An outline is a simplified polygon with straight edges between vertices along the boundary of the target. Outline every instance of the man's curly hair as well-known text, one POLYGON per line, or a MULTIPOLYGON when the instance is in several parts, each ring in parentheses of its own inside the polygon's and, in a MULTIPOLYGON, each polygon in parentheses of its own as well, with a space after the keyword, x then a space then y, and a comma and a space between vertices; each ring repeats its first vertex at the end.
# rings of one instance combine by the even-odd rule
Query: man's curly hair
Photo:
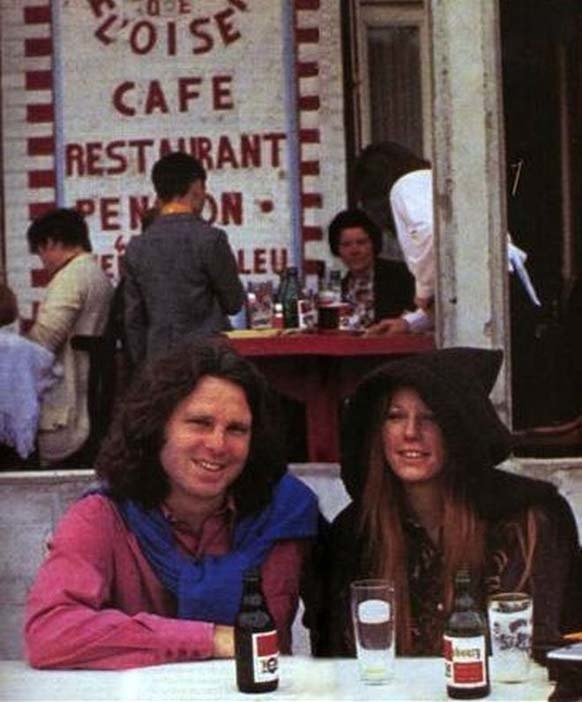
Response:
POLYGON ((125 397, 99 453, 95 466, 98 477, 104 481, 115 499, 133 499, 148 509, 158 505, 166 499, 170 490, 170 484, 158 457, 165 441, 165 428, 176 406, 193 391, 201 378, 210 376, 230 381, 243 389, 252 415, 252 427, 249 453, 245 468, 230 488, 239 514, 253 513, 270 502, 272 487, 286 471, 278 407, 266 381, 251 363, 234 351, 225 339, 215 338, 189 344, 144 366, 125 397))

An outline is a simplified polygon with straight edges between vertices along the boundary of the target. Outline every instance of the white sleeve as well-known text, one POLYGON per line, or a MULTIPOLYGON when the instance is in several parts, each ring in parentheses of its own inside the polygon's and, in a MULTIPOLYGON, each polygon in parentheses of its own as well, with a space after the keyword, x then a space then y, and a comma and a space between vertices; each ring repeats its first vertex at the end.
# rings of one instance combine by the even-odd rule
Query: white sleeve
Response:
POLYGON ((424 170, 407 174, 398 180, 390 191, 390 202, 398 239, 408 267, 415 278, 416 297, 427 298, 434 296, 435 286, 434 223, 432 188, 432 176, 430 171, 424 170))
POLYGON ((433 315, 420 308, 411 312, 406 312, 400 316, 408 323, 410 332, 415 333, 422 333, 432 331, 434 330, 434 319, 433 315))

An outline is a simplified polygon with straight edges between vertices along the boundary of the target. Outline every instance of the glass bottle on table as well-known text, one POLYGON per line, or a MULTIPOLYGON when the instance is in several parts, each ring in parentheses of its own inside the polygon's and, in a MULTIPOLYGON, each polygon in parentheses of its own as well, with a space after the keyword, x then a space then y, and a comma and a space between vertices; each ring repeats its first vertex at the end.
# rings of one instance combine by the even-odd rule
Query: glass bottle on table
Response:
POLYGON ((487 627, 485 617, 477 605, 471 590, 471 579, 467 570, 459 570, 455 576, 455 587, 453 608, 445 627, 444 642, 445 673, 448 697, 459 699, 473 699, 486 697, 490 691, 487 651, 487 627))
POLYGON ((341 271, 338 269, 331 269, 329 275, 328 289, 333 293, 334 299, 334 303, 340 303, 342 296, 342 290, 341 271))
POLYGON ((254 285, 252 281, 248 281, 247 286, 246 302, 245 306, 246 310, 246 315, 247 327, 252 330, 257 306, 257 298, 256 293, 254 289, 254 285))
POLYGON ((261 574, 259 568, 249 568, 243 575, 243 592, 240 606, 235 623, 235 651, 237 684, 240 692, 257 693, 273 691, 278 687, 278 642, 276 626, 267 606, 261 585, 261 574))
POLYGON ((316 262, 316 267, 318 279, 318 289, 317 293, 319 294, 322 290, 326 289, 326 266, 325 262, 320 260, 316 262))
POLYGON ((281 298, 282 292, 284 288, 286 272, 287 268, 283 266, 277 261, 277 265, 273 267, 273 271, 278 277, 278 281, 274 287, 273 302, 281 302, 281 298))
POLYGON ((284 329, 284 324, 283 305, 279 302, 275 302, 273 306, 273 312, 271 326, 275 329, 284 329))
POLYGON ((285 328, 297 328, 299 324, 298 313, 298 304, 301 293, 297 267, 288 267, 285 276, 279 296, 279 301, 283 306, 284 324, 285 328))

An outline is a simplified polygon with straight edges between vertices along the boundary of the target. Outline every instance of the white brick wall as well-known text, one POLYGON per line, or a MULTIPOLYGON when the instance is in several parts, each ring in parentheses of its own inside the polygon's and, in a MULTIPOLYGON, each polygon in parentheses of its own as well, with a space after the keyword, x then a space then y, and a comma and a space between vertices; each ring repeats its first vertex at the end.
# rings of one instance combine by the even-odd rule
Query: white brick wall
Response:
POLYGON ((89 486, 93 475, 88 471, 61 472, 55 471, 43 473, 0 473, 0 658, 19 658, 22 654, 22 629, 25 595, 43 558, 45 541, 67 506, 89 486))
POLYGON ((508 469, 519 474, 538 479, 546 480, 554 484, 567 499, 572 507, 577 521, 579 537, 582 542, 582 466, 574 464, 567 459, 522 459, 508 465, 508 469))
MULTIPOLYGON (((22 633, 25 597, 43 557, 46 540, 68 505, 88 488, 93 481, 92 471, 49 471, 44 472, 0 473, 0 659, 22 658, 22 633)), ((311 465, 292 467, 293 471, 322 496, 321 507, 325 516, 331 520, 349 499, 339 479, 339 470, 336 465, 311 465)), ((300 615, 296 620, 293 635, 296 652, 309 653, 307 634, 300 625, 300 615)))

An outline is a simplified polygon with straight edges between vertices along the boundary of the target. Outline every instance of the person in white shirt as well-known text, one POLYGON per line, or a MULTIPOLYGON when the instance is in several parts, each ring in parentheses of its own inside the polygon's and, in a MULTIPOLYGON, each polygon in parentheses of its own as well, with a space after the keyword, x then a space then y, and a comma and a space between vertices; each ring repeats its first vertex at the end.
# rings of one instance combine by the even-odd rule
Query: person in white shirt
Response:
MULTIPOLYGON (((399 317, 383 319, 368 329, 369 334, 386 334, 408 332, 418 333, 432 331, 434 327, 435 265, 434 236, 433 181, 429 162, 418 157, 407 149, 393 142, 382 142, 365 148, 356 163, 355 174, 356 189, 363 208, 384 225, 389 227, 395 232, 406 263, 415 279, 415 302, 417 309, 411 312, 406 312, 399 317), (389 204, 385 201, 388 194, 389 204)), ((539 308, 541 303, 524 265, 527 255, 512 242, 511 237, 507 233, 508 268, 511 273, 516 272, 532 303, 539 308)))
POLYGON ((432 176, 429 162, 417 156, 409 150, 393 142, 382 142, 365 147, 358 159, 354 170, 356 194, 363 208, 384 228, 391 228, 396 235, 406 263, 415 279, 415 302, 418 308, 411 312, 406 312, 399 317, 385 319, 369 328, 368 333, 424 332, 434 329, 434 225, 432 191, 432 176))
POLYGON ((432 181, 432 173, 430 169, 423 169, 409 172, 398 179, 389 192, 391 210, 397 236, 409 269, 415 278, 415 302, 418 310, 401 315, 400 321, 407 327, 401 330, 415 332, 432 331, 434 323, 435 268, 432 181))

